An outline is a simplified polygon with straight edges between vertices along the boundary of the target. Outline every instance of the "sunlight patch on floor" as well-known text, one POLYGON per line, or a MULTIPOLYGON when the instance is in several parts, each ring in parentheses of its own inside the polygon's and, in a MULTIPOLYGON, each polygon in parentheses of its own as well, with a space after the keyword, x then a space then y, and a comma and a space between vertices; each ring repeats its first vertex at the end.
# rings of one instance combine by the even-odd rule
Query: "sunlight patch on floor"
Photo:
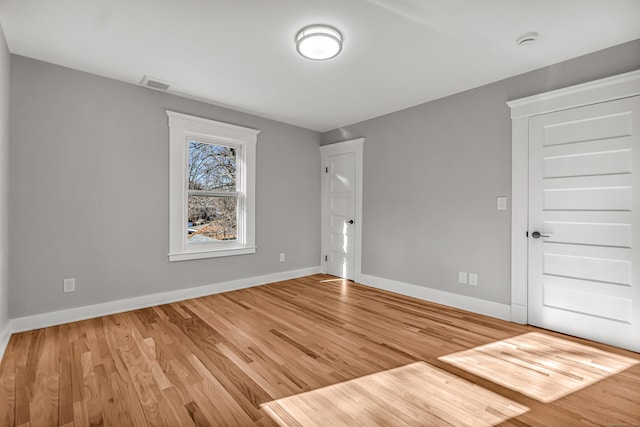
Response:
POLYGON ((331 279, 321 280, 320 283, 331 282, 345 283, 349 283, 349 280, 347 279, 341 278, 337 278, 335 279, 331 279))
POLYGON ((636 360, 588 346, 538 332, 532 332, 438 358, 457 367, 545 403, 554 401, 622 371, 640 362, 636 360))
POLYGON ((411 364, 266 403, 262 406, 280 426, 337 426, 370 425, 390 426, 401 425, 458 426, 468 425, 481 426, 492 426, 527 412, 529 408, 428 364, 423 361, 411 364))
POLYGON ((350 280, 342 278, 337 278, 335 279, 330 279, 319 281, 322 283, 330 282, 334 282, 337 284, 341 285, 340 292, 342 297, 348 296, 349 287, 350 283, 350 280))

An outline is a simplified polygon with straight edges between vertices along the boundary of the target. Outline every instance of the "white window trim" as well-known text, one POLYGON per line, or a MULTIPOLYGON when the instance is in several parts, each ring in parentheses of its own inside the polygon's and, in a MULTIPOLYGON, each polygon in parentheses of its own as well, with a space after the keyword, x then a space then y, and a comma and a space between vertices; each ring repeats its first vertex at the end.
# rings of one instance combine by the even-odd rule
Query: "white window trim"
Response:
POLYGON ((640 69, 626 73, 507 102, 511 110, 512 128, 512 209, 511 232, 511 321, 526 324, 528 320, 528 239, 525 234, 528 230, 528 213, 529 179, 528 175, 529 159, 529 117, 608 101, 633 96, 640 94, 640 69))
POLYGON ((170 162, 169 233, 169 261, 178 261, 248 254, 256 253, 255 238, 255 180, 257 136, 261 131, 188 115, 167 110, 169 130, 170 162), (207 244, 200 244, 195 247, 188 247, 186 237, 187 212, 186 205, 187 190, 186 181, 186 174, 188 167, 188 143, 189 139, 241 146, 241 155, 239 161, 243 162, 241 169, 242 192, 246 195, 243 200, 243 222, 239 224, 238 241, 207 244))

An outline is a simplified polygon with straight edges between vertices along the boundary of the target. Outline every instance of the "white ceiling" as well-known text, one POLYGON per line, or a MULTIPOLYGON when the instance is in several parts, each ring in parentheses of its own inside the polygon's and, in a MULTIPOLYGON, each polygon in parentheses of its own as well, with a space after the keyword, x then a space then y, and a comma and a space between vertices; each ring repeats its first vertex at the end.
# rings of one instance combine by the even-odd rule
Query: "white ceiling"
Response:
POLYGON ((325 131, 392 112, 631 40, 640 38, 640 0, 237 0, 0 0, 0 18, 11 52, 127 82, 138 83, 145 74, 175 83, 168 91, 319 131, 325 131), (308 61, 297 55, 293 39, 300 28, 317 22, 331 25, 343 32, 344 46, 341 56, 325 62, 308 61), (540 33, 539 41, 533 47, 516 47, 517 37, 532 30, 540 33))

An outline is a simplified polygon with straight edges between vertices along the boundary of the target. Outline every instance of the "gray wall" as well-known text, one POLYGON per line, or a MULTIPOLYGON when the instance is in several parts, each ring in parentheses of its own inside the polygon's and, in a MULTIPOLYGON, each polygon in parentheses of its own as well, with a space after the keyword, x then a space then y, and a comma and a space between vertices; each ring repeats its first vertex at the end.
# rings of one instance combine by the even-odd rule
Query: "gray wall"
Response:
POLYGON ((322 135, 322 144, 366 136, 364 147, 363 242, 363 273, 394 280, 420 285, 506 304, 510 302, 510 211, 496 211, 496 196, 511 196, 511 122, 507 101, 640 68, 640 39, 632 42, 401 111, 328 132, 322 135), (458 270, 477 273, 480 279, 477 287, 457 284, 458 270))
MULTIPOLYGON (((0 340, 8 325, 9 275, 8 230, 9 210, 8 206, 9 198, 9 111, 10 85, 10 57, 3 31, 0 25, 0 340)), ((0 355, 2 350, 0 347, 0 355)))
POLYGON ((168 291, 318 265, 320 257, 320 175, 319 134, 308 130, 14 55, 10 57, 12 70, 10 177, 10 317, 16 317, 154 293, 168 291), (166 109, 262 130, 257 147, 256 235, 258 251, 253 255, 168 263, 168 131, 166 109), (62 280, 67 277, 76 277, 76 293, 62 293, 62 280), (286 263, 279 263, 279 252, 286 252, 286 263))

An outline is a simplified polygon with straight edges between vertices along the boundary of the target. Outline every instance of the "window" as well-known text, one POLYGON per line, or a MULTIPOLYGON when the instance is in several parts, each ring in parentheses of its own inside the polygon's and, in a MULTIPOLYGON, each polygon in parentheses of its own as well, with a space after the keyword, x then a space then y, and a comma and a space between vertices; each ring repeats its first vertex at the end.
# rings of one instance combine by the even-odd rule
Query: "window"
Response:
POLYGON ((255 253, 255 156, 258 131, 251 129, 168 111, 169 119, 170 141, 170 261, 175 261, 255 253))

